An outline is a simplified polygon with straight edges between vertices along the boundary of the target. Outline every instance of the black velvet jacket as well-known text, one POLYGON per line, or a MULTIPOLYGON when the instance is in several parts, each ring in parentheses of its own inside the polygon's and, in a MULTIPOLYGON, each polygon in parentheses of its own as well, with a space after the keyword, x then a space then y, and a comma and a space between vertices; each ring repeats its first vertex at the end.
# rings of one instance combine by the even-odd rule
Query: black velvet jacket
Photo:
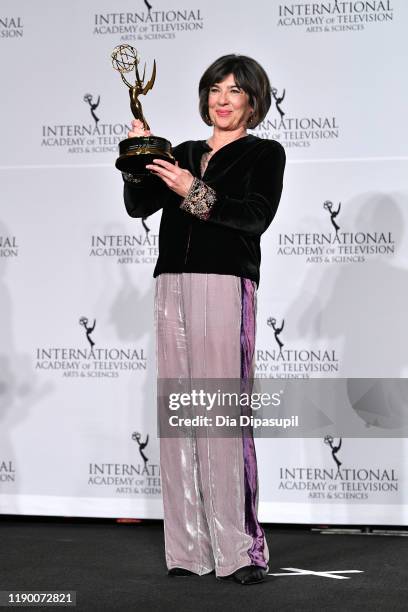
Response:
POLYGON ((200 178, 200 163, 202 154, 211 149, 205 141, 187 141, 174 148, 173 153, 181 168, 188 169, 196 179, 185 200, 173 192, 156 176, 141 185, 125 182, 124 189, 124 200, 128 214, 133 217, 147 217, 163 207, 159 236, 159 256, 154 272, 155 277, 164 272, 173 273, 189 272, 227 274, 250 279, 259 284, 259 270, 261 258, 260 237, 273 220, 280 200, 285 162, 285 151, 277 141, 261 139, 252 135, 248 135, 222 147, 210 159, 204 175, 200 178))

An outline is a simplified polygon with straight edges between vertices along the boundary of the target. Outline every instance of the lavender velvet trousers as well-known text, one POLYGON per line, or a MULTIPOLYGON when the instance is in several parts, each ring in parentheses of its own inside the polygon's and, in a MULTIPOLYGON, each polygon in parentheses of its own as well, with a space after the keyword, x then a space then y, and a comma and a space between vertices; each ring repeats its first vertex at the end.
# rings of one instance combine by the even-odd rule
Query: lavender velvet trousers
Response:
MULTIPOLYGON (((165 554, 168 568, 181 567, 201 575, 215 570, 217 576, 227 576, 241 567, 252 565, 268 568, 269 553, 263 530, 257 519, 258 495, 258 480, 254 439, 248 435, 225 438, 206 436, 200 437, 160 438, 160 457, 164 512, 165 554)), ((223 378, 244 380, 252 375, 255 342, 256 286, 252 281, 228 275, 181 273, 159 275, 156 280, 155 302, 158 378, 223 378)))

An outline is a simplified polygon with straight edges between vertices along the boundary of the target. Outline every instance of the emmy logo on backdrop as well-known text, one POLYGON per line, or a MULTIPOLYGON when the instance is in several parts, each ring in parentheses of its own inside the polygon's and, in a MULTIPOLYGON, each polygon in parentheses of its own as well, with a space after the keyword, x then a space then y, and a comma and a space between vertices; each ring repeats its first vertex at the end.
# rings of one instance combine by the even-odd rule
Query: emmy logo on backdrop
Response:
POLYGON ((146 235, 147 237, 150 231, 150 228, 147 226, 146 221, 146 217, 143 217, 141 221, 142 221, 142 225, 146 233, 146 235))
POLYGON ((329 212, 330 216, 331 222, 335 230, 337 236, 340 227, 336 222, 335 220, 339 213, 341 209, 341 203, 339 203, 337 210, 333 210, 333 202, 329 201, 325 201, 323 205, 323 208, 329 212))
POLYGON ((87 339, 91 347, 91 353, 93 350, 93 346, 94 348, 95 343, 91 337, 91 335, 95 328, 96 322, 95 318, 92 326, 88 326, 88 318, 86 317, 81 317, 79 320, 79 324, 84 327, 87 339))
POLYGON ((96 103, 93 102, 93 97, 91 94, 87 93, 86 95, 85 93, 83 100, 89 104, 91 114, 95 122, 96 127, 100 119, 96 115, 95 111, 99 105, 100 101, 100 96, 98 96, 98 99, 96 103))
POLYGON ((141 434, 138 432, 134 432, 132 435, 132 440, 136 441, 138 444, 139 448, 139 452, 144 462, 145 466, 146 467, 148 460, 147 456, 144 454, 143 449, 147 446, 149 438, 149 437, 148 433, 144 442, 141 441, 141 434))
POLYGON ((144 2, 147 8, 148 12, 149 15, 152 8, 153 8, 151 4, 147 1, 149 0, 144 0, 144 2))
POLYGON ((280 108, 280 104, 281 104, 285 97, 285 88, 283 91, 282 95, 278 97, 278 92, 276 88, 272 86, 271 92, 273 97, 275 101, 275 105, 282 119, 284 118, 285 112, 280 108))
POLYGON ((334 440, 332 436, 330 435, 326 435, 324 439, 324 443, 329 445, 331 449, 331 453, 334 460, 337 466, 338 470, 340 470, 340 465, 341 467, 342 463, 336 456, 337 452, 340 450, 342 443, 342 438, 339 438, 339 442, 338 445, 334 445, 334 440))
MULTIPOLYGON (((115 164, 127 181, 138 183, 146 180, 158 180, 145 166, 155 158, 163 159, 174 164, 172 153, 171 143, 163 138, 150 135, 125 139, 119 143, 119 156, 115 164)), ((119 45, 112 51, 111 58, 113 68, 120 73, 122 81, 129 88, 130 106, 133 116, 142 122, 145 130, 151 130, 144 116, 142 107, 139 97, 148 93, 153 87, 156 77, 156 63, 154 59, 152 73, 150 79, 145 83, 146 63, 141 77, 138 68, 140 60, 136 49, 129 45, 119 45), (134 71, 134 83, 130 82, 124 75, 134 71)))
POLYGON ((282 349, 284 345, 284 343, 280 340, 279 336, 282 331, 283 331, 284 325, 284 320, 282 320, 282 323, 280 327, 276 326, 277 322, 275 318, 270 317, 267 321, 268 326, 272 327, 274 331, 274 336, 277 343, 279 347, 279 353, 282 354, 282 349))

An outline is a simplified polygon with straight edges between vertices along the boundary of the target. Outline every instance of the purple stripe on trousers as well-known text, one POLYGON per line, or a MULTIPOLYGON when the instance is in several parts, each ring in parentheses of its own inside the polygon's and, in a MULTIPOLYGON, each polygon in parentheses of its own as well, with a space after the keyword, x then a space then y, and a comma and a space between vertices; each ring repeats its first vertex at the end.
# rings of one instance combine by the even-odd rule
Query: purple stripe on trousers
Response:
MULTIPOLYGON (((264 568, 268 567, 264 555, 264 532, 257 519, 257 509, 258 483, 256 454, 252 430, 247 427, 243 436, 244 470, 245 502, 245 530, 253 539, 253 543, 248 552, 252 564, 264 568)), ((253 362, 255 346, 255 284, 251 281, 242 277, 241 282, 242 308, 241 331, 241 367, 242 391, 250 393, 250 380, 253 376, 253 362)))

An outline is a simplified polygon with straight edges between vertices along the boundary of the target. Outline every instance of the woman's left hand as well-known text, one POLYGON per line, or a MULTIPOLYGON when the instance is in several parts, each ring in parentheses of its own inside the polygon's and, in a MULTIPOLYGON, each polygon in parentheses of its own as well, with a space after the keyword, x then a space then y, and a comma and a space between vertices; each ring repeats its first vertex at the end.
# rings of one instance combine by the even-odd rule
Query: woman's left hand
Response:
POLYGON ((193 175, 188 170, 180 168, 177 163, 173 164, 161 159, 154 159, 152 164, 146 165, 146 168, 152 171, 152 173, 160 177, 172 191, 185 198, 189 191, 194 179, 193 175))

